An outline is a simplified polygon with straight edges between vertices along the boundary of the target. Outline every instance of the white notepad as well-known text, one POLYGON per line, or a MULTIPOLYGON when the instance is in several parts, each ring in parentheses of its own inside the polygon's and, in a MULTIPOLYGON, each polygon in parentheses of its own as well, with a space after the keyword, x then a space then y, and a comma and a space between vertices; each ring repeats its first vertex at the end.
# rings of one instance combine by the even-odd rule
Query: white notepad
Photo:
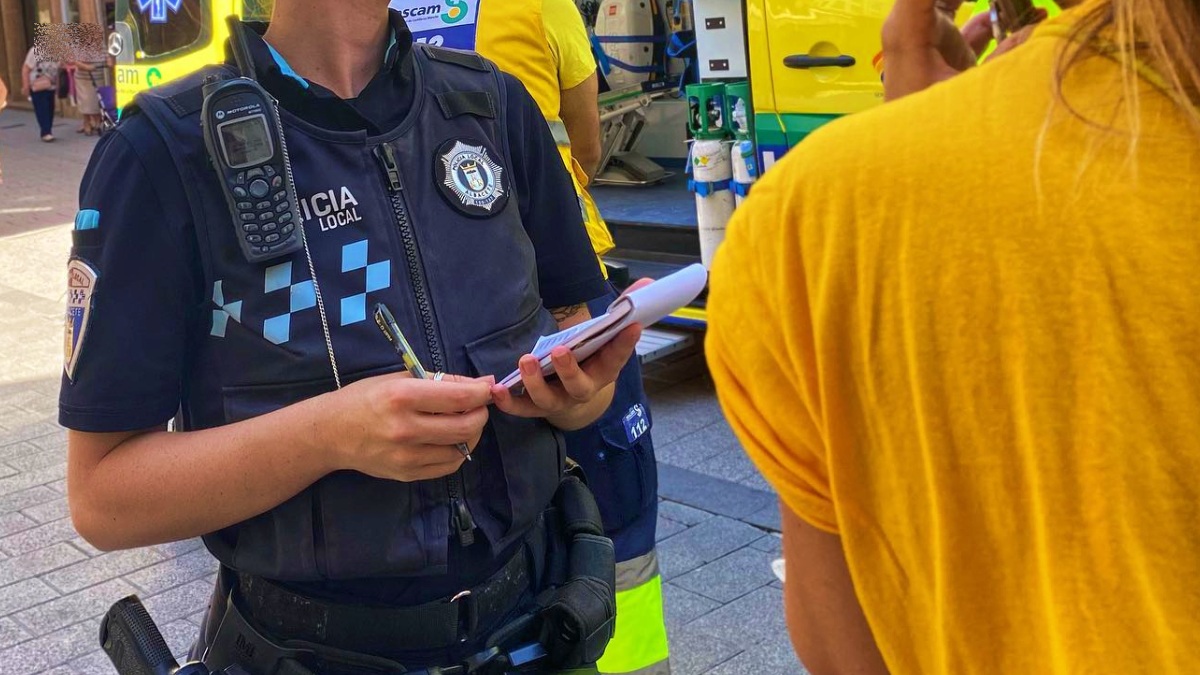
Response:
MULTIPOLYGON (((601 348, 627 327, 635 323, 645 326, 653 324, 695 300, 703 290, 707 282, 707 269, 701 264, 694 264, 618 298, 609 307, 606 313, 571 328, 540 338, 530 353, 539 358, 544 376, 554 372, 550 351, 560 345, 570 348, 578 361, 582 362, 601 348)), ((521 390, 521 373, 516 369, 499 383, 508 388, 521 390)))

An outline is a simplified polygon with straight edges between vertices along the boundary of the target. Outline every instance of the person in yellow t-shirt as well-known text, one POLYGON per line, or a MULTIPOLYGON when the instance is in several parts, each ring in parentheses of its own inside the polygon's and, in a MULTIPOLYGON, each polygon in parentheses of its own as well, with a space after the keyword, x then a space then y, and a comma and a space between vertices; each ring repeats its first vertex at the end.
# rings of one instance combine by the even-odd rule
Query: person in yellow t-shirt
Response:
POLYGON ((598 167, 601 154, 597 67, 582 17, 572 0, 507 0, 501 3, 480 2, 475 50, 521 81, 537 103, 550 126, 567 168, 575 183, 588 235, 598 258, 614 248, 611 234, 586 188, 598 167))
POLYGON ((951 79, 929 28, 935 0, 896 0, 889 69, 902 60, 925 75, 913 94, 819 129, 766 174, 732 220, 711 275, 707 354, 722 406, 752 459, 780 493, 784 513, 785 599, 790 632, 800 657, 814 675, 849 672, 935 675, 983 673, 1191 673, 1200 663, 1200 258, 1200 117, 1195 98, 1200 88, 1200 8, 1187 0, 1092 0, 1042 24, 1020 48, 951 79))
POLYGON ((594 176, 601 158, 600 121, 598 102, 599 87, 596 61, 587 32, 578 9, 572 0, 542 0, 542 21, 551 56, 557 70, 561 93, 560 115, 570 138, 572 156, 584 171, 588 183, 594 176))

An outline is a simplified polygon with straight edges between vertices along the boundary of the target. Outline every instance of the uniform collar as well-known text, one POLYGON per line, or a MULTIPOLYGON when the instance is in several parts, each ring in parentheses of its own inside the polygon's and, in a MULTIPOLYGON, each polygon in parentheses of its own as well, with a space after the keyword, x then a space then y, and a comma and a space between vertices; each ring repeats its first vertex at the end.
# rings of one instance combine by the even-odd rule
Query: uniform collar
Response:
MULTIPOLYGON (((306 89, 310 89, 310 83, 298 75, 282 55, 271 45, 262 39, 281 74, 293 79, 306 89)), ((389 69, 394 66, 396 49, 398 44, 396 32, 394 26, 390 33, 389 43, 384 55, 383 64, 383 69, 389 69)))
MULTIPOLYGON (((246 23, 251 29, 248 39, 248 47, 255 64, 257 78, 270 88, 269 84, 272 80, 281 79, 298 85, 309 93, 320 95, 328 91, 318 85, 315 92, 311 83, 298 75, 282 55, 261 37, 266 32, 267 23, 246 23)), ((389 10, 389 22, 391 30, 388 46, 385 51, 381 73, 393 72, 400 66, 411 51, 412 35, 401 15, 396 10, 389 10)))

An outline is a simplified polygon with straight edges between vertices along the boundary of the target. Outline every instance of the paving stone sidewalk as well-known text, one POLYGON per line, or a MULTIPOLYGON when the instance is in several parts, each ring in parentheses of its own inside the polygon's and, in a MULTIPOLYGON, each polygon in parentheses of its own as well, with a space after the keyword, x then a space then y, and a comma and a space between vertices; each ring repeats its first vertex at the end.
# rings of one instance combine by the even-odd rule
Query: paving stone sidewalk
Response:
MULTIPOLYGON (((97 642, 99 616, 118 598, 135 592, 143 599, 176 654, 182 654, 194 638, 214 580, 215 563, 197 540, 104 554, 83 541, 71 527, 65 495, 65 433, 56 423, 64 301, 63 278, 79 181, 94 141, 73 133, 76 120, 61 120, 56 126, 57 143, 40 143, 31 113, 9 109, 0 114, 0 287, 0 675, 66 675, 114 673, 97 642)), ((774 495, 746 458, 722 416, 700 353, 695 349, 666 364, 651 364, 646 373, 660 470, 659 543, 674 675, 804 674, 792 652, 783 621, 780 586, 769 567, 780 551, 779 518, 774 495)))

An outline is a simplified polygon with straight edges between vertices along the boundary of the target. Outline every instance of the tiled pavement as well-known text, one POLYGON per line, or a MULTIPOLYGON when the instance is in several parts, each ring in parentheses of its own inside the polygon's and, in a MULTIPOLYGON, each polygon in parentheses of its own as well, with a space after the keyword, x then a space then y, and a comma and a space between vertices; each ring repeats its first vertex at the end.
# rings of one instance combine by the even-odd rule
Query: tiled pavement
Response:
MULTIPOLYGON (((65 434, 55 423, 63 302, 62 279, 78 183, 93 141, 72 133, 74 121, 64 120, 54 129, 60 140, 48 146, 37 141, 31 113, 9 110, 0 114, 0 344, 0 675, 113 673, 97 644, 98 618, 115 599, 134 592, 141 596, 175 652, 180 654, 193 639, 212 584, 214 563, 197 540, 124 552, 100 553, 77 536, 70 524, 65 497, 65 434)), ((693 350, 667 365, 653 364, 646 370, 660 470, 661 505, 658 532, 674 673, 723 675, 804 673, 792 653, 783 622, 780 587, 768 565, 779 553, 778 516, 773 495, 746 458, 722 417, 700 355, 693 350)))

